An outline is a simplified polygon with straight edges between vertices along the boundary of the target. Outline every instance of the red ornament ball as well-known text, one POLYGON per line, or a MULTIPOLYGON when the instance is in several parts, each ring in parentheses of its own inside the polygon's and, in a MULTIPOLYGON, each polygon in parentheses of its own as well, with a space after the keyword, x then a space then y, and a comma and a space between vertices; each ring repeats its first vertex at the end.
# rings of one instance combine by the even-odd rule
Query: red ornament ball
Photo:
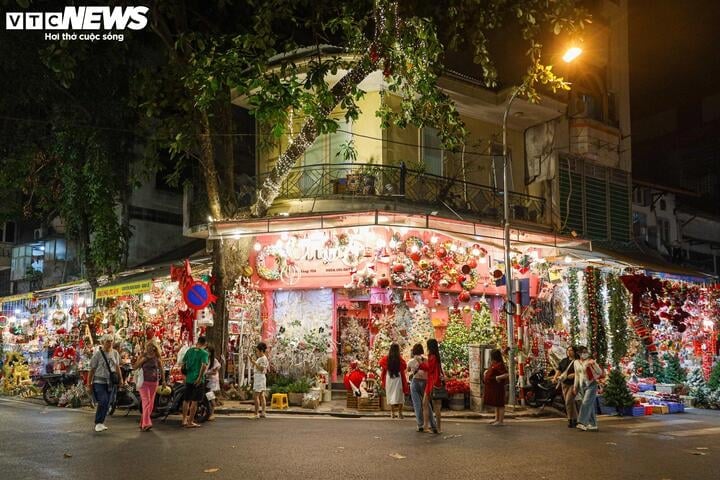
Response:
POLYGON ((447 250, 444 248, 446 247, 439 247, 436 251, 436 256, 439 258, 445 258, 447 255, 447 250))

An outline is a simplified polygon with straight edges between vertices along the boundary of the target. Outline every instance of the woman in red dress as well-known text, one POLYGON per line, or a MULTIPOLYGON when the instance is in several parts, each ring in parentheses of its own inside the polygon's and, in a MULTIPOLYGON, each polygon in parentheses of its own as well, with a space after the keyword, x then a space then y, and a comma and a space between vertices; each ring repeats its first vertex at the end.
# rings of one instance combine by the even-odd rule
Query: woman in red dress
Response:
POLYGON ((495 420, 489 425, 499 426, 503 426, 505 407, 505 386, 507 382, 508 373, 500 350, 494 349, 490 355, 491 363, 490 368, 487 369, 484 376, 484 384, 485 388, 483 397, 484 405, 495 407, 495 420))
POLYGON ((430 417, 434 412, 437 428, 432 428, 432 432, 436 434, 441 433, 441 400, 433 400, 432 395, 433 387, 440 387, 442 384, 441 380, 443 376, 438 342, 434 339, 427 340, 428 356, 428 360, 419 365, 419 369, 423 370, 427 372, 427 381, 423 399, 424 431, 428 432, 430 417))

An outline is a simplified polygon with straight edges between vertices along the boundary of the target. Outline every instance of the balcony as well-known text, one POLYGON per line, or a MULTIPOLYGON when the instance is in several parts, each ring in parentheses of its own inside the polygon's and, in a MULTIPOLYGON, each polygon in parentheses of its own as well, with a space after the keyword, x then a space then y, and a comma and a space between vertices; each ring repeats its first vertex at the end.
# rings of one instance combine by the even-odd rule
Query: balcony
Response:
MULTIPOLYGON (((391 208, 398 212, 431 213, 446 217, 480 221, 484 223, 501 224, 503 211, 503 192, 488 186, 408 169, 403 172, 399 166, 355 163, 351 164, 323 164, 294 167, 282 185, 270 213, 288 212, 292 215, 303 213, 319 213, 373 209, 387 210, 391 208)), ((550 229, 543 198, 514 192, 510 192, 510 208, 511 220, 514 224, 546 230, 550 229)), ((187 189, 185 199, 185 235, 204 237, 208 213, 203 190, 196 187, 187 189)), ((240 207, 249 207, 255 199, 255 189, 262 185, 267 173, 255 178, 254 188, 248 182, 238 187, 237 200, 240 207)))

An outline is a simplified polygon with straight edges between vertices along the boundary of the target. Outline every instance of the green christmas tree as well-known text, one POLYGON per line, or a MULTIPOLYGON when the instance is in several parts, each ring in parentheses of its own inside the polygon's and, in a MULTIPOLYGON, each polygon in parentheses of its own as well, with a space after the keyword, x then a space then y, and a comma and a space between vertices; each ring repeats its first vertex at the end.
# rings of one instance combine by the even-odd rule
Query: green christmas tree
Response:
POLYGON ((473 310, 471 324, 470 323, 469 343, 474 344, 497 346, 494 342, 496 340, 491 320, 492 320, 491 313, 489 307, 483 301, 479 310, 473 310))
POLYGON ((687 375, 685 371, 681 366, 679 358, 677 355, 673 355, 665 354, 664 358, 666 365, 662 372, 661 378, 664 383, 676 384, 680 384, 685 382, 687 375))
POLYGON ((689 376, 686 383, 688 387, 690 395, 695 398, 695 406, 698 407, 706 408, 710 407, 711 390, 705 381, 702 369, 700 368, 695 368, 689 376))
POLYGON ((366 365, 369 357, 369 334, 366 328, 361 325, 357 318, 354 317, 349 319, 342 329, 340 337, 341 358, 340 362, 342 371, 346 371, 351 361, 357 361, 362 365, 366 365))
POLYGON ((470 331, 463 320, 462 315, 459 310, 452 310, 450 314, 450 319, 447 327, 443 339, 440 343, 440 351, 444 369, 448 371, 459 368, 468 368, 469 364, 469 355, 468 346, 470 342, 470 331))
POLYGON ((702 368, 695 368, 690 374, 687 379, 686 384, 688 388, 691 392, 696 389, 708 386, 707 385, 703 377, 702 368))
POLYGON ((707 384, 709 388, 713 391, 720 390, 720 361, 715 363, 713 368, 709 379, 707 384))
POLYGON ((645 346, 641 343, 639 347, 636 355, 633 362, 633 372, 639 377, 643 378, 647 378, 654 377, 654 373, 652 368, 647 358, 647 352, 645 346))
POLYGON ((618 414, 622 414, 622 410, 633 405, 634 401, 632 394, 627 385, 625 377, 619 367, 615 367, 610 373, 606 384, 603 391, 603 395, 606 405, 616 408, 618 414))

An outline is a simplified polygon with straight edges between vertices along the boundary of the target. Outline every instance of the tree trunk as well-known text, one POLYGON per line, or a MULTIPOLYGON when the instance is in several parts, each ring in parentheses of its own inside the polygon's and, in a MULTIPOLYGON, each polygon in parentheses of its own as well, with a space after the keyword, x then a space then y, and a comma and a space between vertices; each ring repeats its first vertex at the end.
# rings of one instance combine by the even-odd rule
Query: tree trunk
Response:
MULTIPOLYGON (((297 135, 291 141, 288 148, 279 158, 275 166, 258 191, 256 202, 251 206, 250 210, 252 217, 262 217, 266 215, 268 209, 277 197, 282 184, 297 161, 313 143, 319 134, 316 123, 313 117, 309 117, 305 122, 297 135)), ((354 91, 359 83, 363 81, 373 69, 373 65, 368 53, 359 60, 354 68, 335 84, 331 90, 334 102, 332 106, 327 106, 321 109, 320 116, 327 116, 340 102, 354 91)))

